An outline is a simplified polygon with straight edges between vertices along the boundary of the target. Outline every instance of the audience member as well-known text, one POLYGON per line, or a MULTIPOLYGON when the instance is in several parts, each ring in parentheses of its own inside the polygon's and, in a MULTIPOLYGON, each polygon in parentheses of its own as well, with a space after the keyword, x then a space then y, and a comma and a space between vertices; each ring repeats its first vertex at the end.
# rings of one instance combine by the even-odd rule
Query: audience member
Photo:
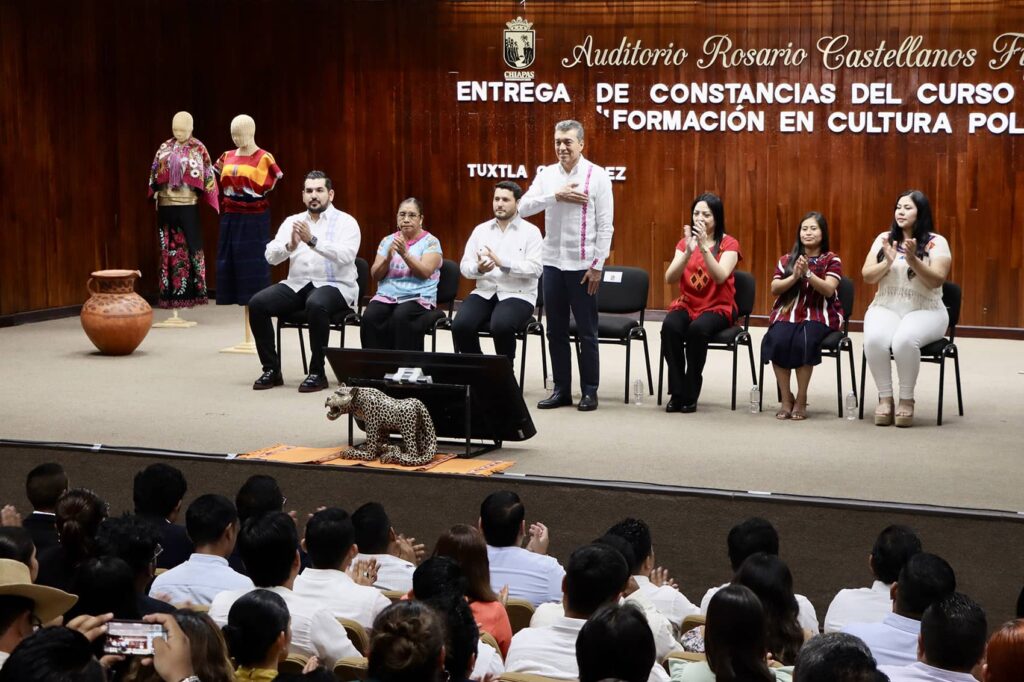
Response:
POLYGON ((954 592, 957 586, 954 571, 946 561, 932 554, 918 553, 906 561, 892 590, 893 612, 887 615, 882 622, 864 624, 854 623, 845 627, 843 631, 857 636, 867 644, 879 665, 908 665, 916 662, 922 614, 933 603, 954 592))
POLYGON ((535 606, 547 602, 558 602, 561 598, 561 584, 566 572, 556 559, 547 555, 550 540, 547 526, 538 522, 532 523, 529 529, 529 541, 526 548, 522 548, 523 539, 526 535, 525 508, 517 494, 510 491, 501 491, 490 494, 481 504, 480 515, 478 523, 486 542, 491 579, 492 591, 499 592, 507 586, 509 596, 528 600, 535 606))
MULTIPOLYGON (((253 475, 244 482, 236 495, 235 504, 239 519, 240 526, 244 524, 248 518, 270 512, 282 512, 287 499, 283 494, 277 482, 273 477, 265 475, 253 475)), ((229 565, 232 569, 244 575, 246 571, 237 546, 234 551, 228 559, 229 565)))
POLYGON ((507 598, 507 590, 503 590, 505 597, 495 593, 492 587, 486 543, 479 529, 463 524, 456 524, 438 539, 433 553, 434 557, 451 557, 459 566, 465 579, 465 594, 475 619, 481 630, 492 635, 498 643, 503 658, 507 653, 512 635, 510 622, 504 603, 507 598))
POLYGON ((0 527, 0 559, 9 559, 21 562, 29 568, 31 579, 34 583, 37 578, 39 570, 36 547, 34 545, 29 531, 22 527, 14 526, 10 527, 0 527))
MULTIPOLYGON (((563 582, 563 602, 565 615, 546 626, 525 628, 514 635, 505 663, 507 671, 539 674, 560 679, 576 679, 578 675, 576 656, 576 639, 586 620, 602 605, 617 602, 629 580, 628 565, 621 553, 609 545, 594 543, 575 550, 570 557, 563 582)), ((656 666, 649 671, 651 679, 663 679, 667 677, 663 668, 656 666)))
POLYGON ((634 604, 608 604, 597 609, 580 629, 576 641, 575 651, 580 682, 596 682, 610 678, 631 682, 646 682, 655 663, 655 642, 644 615, 634 604))
MULTIPOLYGON (((968 596, 958 593, 952 593, 932 603, 925 611, 921 619, 921 628, 917 662, 905 666, 893 665, 881 665, 880 670, 887 675, 892 682, 975 682, 972 671, 981 660, 985 649, 987 630, 987 620, 983 609, 968 596)), ((1021 671, 1017 669, 1015 674, 1020 675, 1021 671)))
POLYGON ((235 673, 235 680, 271 680, 277 677, 278 665, 288 656, 290 639, 290 610, 281 596, 269 590, 256 589, 241 596, 231 605, 226 622, 222 629, 227 648, 238 667, 235 673))
POLYGON ((25 638, 8 657, 0 673, 0 682, 52 682, 56 680, 72 682, 107 682, 106 672, 94 656, 92 643, 81 632, 65 627, 48 627, 39 629, 25 638))
POLYGON ((912 529, 901 525, 890 525, 880 533, 868 557, 868 565, 874 577, 873 583, 870 587, 840 590, 831 603, 825 617, 824 632, 840 631, 848 623, 870 623, 881 622, 892 609, 891 588, 904 564, 912 556, 922 551, 921 540, 912 529))
POLYGON ((195 547, 195 551, 188 560, 156 577, 150 589, 150 594, 177 604, 190 604, 208 606, 217 594, 224 591, 253 589, 253 584, 250 578, 235 571, 229 566, 228 559, 235 549, 239 527, 238 516, 234 506, 229 499, 220 495, 208 494, 199 497, 190 504, 186 512, 186 527, 188 535, 195 547))
MULTIPOLYGON (((767 664, 766 614, 757 596, 748 588, 739 584, 732 584, 716 592, 709 605, 704 631, 705 661, 689 663, 682 661, 671 661, 672 680, 680 682, 775 682, 776 676, 767 664)), ((789 680, 791 670, 786 670, 778 677, 789 680)))
POLYGON ((40 553, 38 558, 40 566, 36 582, 70 592, 79 564, 95 555, 95 538, 100 525, 107 515, 108 505, 89 489, 70 489, 60 497, 55 508, 55 521, 59 540, 58 544, 40 553))
POLYGON ((8 657, 23 639, 32 634, 35 626, 40 622, 50 622, 64 614, 77 600, 77 596, 52 588, 32 584, 29 568, 22 562, 10 559, 0 559, 0 667, 3 667, 8 657))
POLYGON ((312 567, 304 570, 295 580, 294 587, 295 593, 316 600, 336 617, 354 620, 369 630, 377 615, 392 602, 373 586, 357 584, 347 572, 359 550, 355 542, 355 530, 351 519, 345 511, 337 508, 328 508, 316 512, 306 524, 303 546, 312 562, 312 567))
POLYGON ((700 609, 683 595, 664 569, 656 567, 654 550, 649 526, 642 519, 626 518, 610 528, 606 533, 621 537, 630 543, 635 559, 630 565, 630 572, 639 589, 668 620, 677 630, 687 616, 700 614, 700 609))
MULTIPOLYGON (((445 660, 444 667, 450 682, 467 682, 471 679, 485 679, 481 676, 477 676, 474 669, 480 649, 490 649, 500 665, 500 658, 493 648, 480 642, 480 631, 468 604, 461 594, 451 591, 435 595, 423 601, 445 620, 445 660)), ((493 671, 494 676, 504 671, 502 666, 500 670, 493 671)))
POLYGON ((155 463, 138 472, 134 478, 133 495, 135 514, 152 523, 159 533, 159 542, 163 549, 156 567, 163 569, 172 568, 186 561, 193 551, 193 546, 187 535, 186 529, 176 523, 187 488, 187 483, 181 471, 174 467, 163 463, 155 463))
POLYGON ((798 621, 798 608, 792 585, 792 578, 789 568, 778 556, 761 552, 749 556, 740 567, 735 576, 734 583, 745 586, 757 596, 764 611, 767 650, 771 653, 774 659, 785 666, 792 666, 805 639, 817 633, 804 633, 798 621))
POLYGON ((985 663, 981 671, 981 682, 1020 682, 1022 671, 1024 671, 1024 620, 1018 619, 1006 623, 990 637, 986 647, 985 663))
MULTIPOLYGON (((158 541, 157 531, 152 524, 136 516, 125 515, 119 518, 104 520, 97 535, 97 545, 101 554, 117 557, 125 562, 131 570, 134 578, 132 591, 135 596, 138 613, 143 616, 152 613, 169 613, 174 611, 174 606, 147 595, 147 590, 154 577, 156 564, 162 548, 158 541)), ((86 611, 86 613, 101 613, 106 611, 86 611)))
MULTIPOLYGON (((758 552, 763 552, 774 555, 779 555, 779 538, 777 530, 769 521, 758 517, 752 517, 733 527, 727 537, 727 548, 731 567, 734 574, 747 557, 758 552)), ((801 594, 795 594, 799 609, 799 621, 801 628, 815 634, 819 632, 819 624, 815 609, 809 600, 801 594)), ((701 613, 706 614, 708 605, 715 592, 730 583, 725 583, 717 587, 710 588, 703 597, 700 605, 701 613)))
POLYGON ((431 607, 416 601, 400 601, 390 606, 378 615, 374 622, 368 658, 368 678, 380 682, 441 682, 444 678, 444 662, 445 625, 442 619, 431 607))
POLYGON ((425 552, 423 545, 416 544, 415 540, 396 533, 383 506, 375 502, 370 502, 363 505, 353 513, 351 518, 355 531, 355 541, 359 548, 356 560, 361 561, 375 560, 377 568, 377 578, 373 586, 381 590, 408 592, 412 587, 412 575, 417 563, 421 560, 425 552))
MULTIPOLYGON (((291 616, 291 631, 290 652, 307 656, 317 655, 323 661, 336 661, 341 657, 359 655, 343 628, 332 614, 315 600, 296 594, 292 589, 299 570, 298 538, 294 522, 289 515, 282 512, 273 512, 247 519, 238 537, 241 556, 256 587, 266 589, 279 595, 287 606, 291 616)), ((234 590, 220 593, 212 602, 209 613, 214 622, 221 626, 228 621, 230 609, 234 602, 251 590, 234 590)))
POLYGON ((867 645, 860 639, 850 634, 838 632, 825 634, 811 639, 803 646, 798 656, 793 672, 793 679, 797 682, 888 682, 888 678, 878 671, 876 663, 867 645))
POLYGON ((26 480, 26 495, 34 510, 23 520, 23 525, 31 535, 36 550, 40 552, 58 544, 58 540, 55 521, 55 510, 56 504, 61 495, 68 490, 69 484, 68 478, 62 466, 56 463, 44 463, 33 468, 29 473, 26 480))
MULTIPOLYGON (((202 682, 235 682, 235 675, 225 640, 221 631, 207 614, 187 609, 182 609, 173 614, 174 619, 188 639, 192 665, 195 675, 202 682)), ((134 658, 123 682, 158 682, 160 677, 150 664, 143 664, 141 658, 134 658)))
MULTIPOLYGON (((132 568, 123 560, 114 556, 100 556, 84 561, 78 570, 72 591, 79 596, 78 602, 69 610, 69 618, 84 615, 112 613, 116 619, 137 620, 143 616, 135 589, 135 583, 132 568)), ((173 608, 165 604, 170 612, 173 608)))

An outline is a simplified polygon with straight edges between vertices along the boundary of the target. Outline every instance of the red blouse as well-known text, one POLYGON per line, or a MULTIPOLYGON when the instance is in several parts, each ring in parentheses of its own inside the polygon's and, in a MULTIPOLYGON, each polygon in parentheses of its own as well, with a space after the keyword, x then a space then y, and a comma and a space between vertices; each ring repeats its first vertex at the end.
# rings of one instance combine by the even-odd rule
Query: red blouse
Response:
MULTIPOLYGON (((721 284, 717 283, 706 269, 704 257, 696 250, 691 256, 680 279, 680 296, 671 303, 669 310, 686 310, 692 319, 707 311, 722 314, 732 322, 735 309, 735 279, 733 273, 721 284)), ((716 260, 720 261, 723 254, 728 251, 736 251, 738 259, 737 263, 743 260, 737 239, 724 234, 716 260)), ((686 248, 685 240, 681 239, 676 246, 677 250, 685 252, 686 248)))

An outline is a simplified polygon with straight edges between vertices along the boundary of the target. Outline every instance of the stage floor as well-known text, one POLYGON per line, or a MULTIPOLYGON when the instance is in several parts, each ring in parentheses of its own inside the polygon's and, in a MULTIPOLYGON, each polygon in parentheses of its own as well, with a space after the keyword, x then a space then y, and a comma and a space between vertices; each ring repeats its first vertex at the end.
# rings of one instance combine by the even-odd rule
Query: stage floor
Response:
MULTIPOLYGON (((517 462, 505 475, 542 475, 597 480, 610 480, 1011 511, 1024 510, 1024 468, 1020 461, 1024 439, 1024 343, 971 338, 959 341, 966 417, 958 417, 951 364, 947 376, 944 425, 935 426, 938 367, 923 365, 917 392, 919 416, 913 429, 877 428, 869 422, 837 419, 833 360, 826 359, 811 381, 809 420, 800 423, 774 420, 774 382, 766 378, 765 412, 754 415, 747 410, 750 378, 741 357, 736 412, 729 410, 730 355, 710 353, 699 411, 693 415, 665 414, 646 393, 643 405, 623 404, 625 348, 602 345, 601 405, 596 413, 581 413, 569 408, 541 412, 533 407, 544 395, 538 338, 530 338, 525 395, 539 434, 531 440, 507 445, 489 456, 517 462)), ((327 393, 300 394, 295 390, 302 377, 296 332, 284 331, 284 387, 256 393, 249 387, 260 372, 257 356, 218 353, 242 339, 242 309, 210 306, 183 313, 200 324, 190 329, 153 329, 133 356, 108 358, 95 352, 75 317, 0 329, 0 352, 5 370, 0 389, 0 439, 84 443, 217 453, 239 453, 277 443, 324 447, 346 442, 346 424, 326 421, 323 405, 327 393)), ((644 377, 642 346, 634 344, 632 379, 644 377)), ((648 322, 652 358, 658 358, 660 324, 648 322)), ((441 333, 438 350, 451 350, 450 335, 441 333)), ((854 336, 858 373, 860 369, 860 337, 854 336)), ((348 345, 358 344, 357 330, 349 329, 348 345)), ((756 355, 764 329, 754 329, 756 355)), ((870 412, 874 390, 869 376, 867 391, 870 412)), ((170 316, 168 311, 155 311, 157 320, 170 316)), ((652 369, 656 388, 657 364, 652 369)))

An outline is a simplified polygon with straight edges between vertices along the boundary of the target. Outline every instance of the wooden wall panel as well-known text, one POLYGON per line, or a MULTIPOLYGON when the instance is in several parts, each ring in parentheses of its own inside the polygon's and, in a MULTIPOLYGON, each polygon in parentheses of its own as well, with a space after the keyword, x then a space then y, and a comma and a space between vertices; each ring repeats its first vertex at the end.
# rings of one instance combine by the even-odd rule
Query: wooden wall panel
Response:
MULTIPOLYGON (((645 266, 652 274, 650 306, 664 308, 676 293, 660 280, 694 195, 708 189, 724 196, 728 230, 741 241, 746 268, 760 283, 755 313, 765 314, 772 303, 766 289, 776 258, 790 246, 798 218, 811 208, 826 212, 836 249, 859 287, 855 317, 861 317, 872 293, 858 276, 870 239, 888 225, 895 196, 908 186, 923 189, 932 199, 938 228, 954 249, 953 279, 964 285, 963 324, 1024 328, 1024 236, 1022 230, 1024 151, 1018 135, 962 134, 968 107, 946 107, 955 129, 954 135, 836 135, 823 130, 825 115, 834 110, 861 110, 848 102, 850 83, 887 79, 911 111, 915 85, 927 81, 1010 82, 1019 90, 1012 104, 972 109, 1015 112, 1024 124, 1022 69, 1017 65, 995 73, 985 66, 993 37, 1006 30, 1024 31, 1024 2, 899 0, 872 1, 528 1, 525 10, 537 33, 536 82, 565 83, 574 101, 569 104, 455 102, 457 80, 502 81, 501 35, 505 22, 525 12, 518 1, 241 0, 122 3, 86 0, 54 16, 17 0, 0 0, 0 186, 3 247, 0 251, 0 315, 82 302, 87 273, 102 266, 143 269, 142 293, 155 294, 157 254, 154 207, 145 198, 146 172, 156 146, 169 136, 170 118, 181 108, 195 115, 195 133, 215 156, 231 145, 227 126, 234 115, 247 112, 257 120, 257 143, 274 153, 286 175, 273 196, 272 223, 300 209, 301 177, 312 167, 327 171, 337 183, 336 204, 356 216, 363 229, 362 256, 372 258, 377 242, 393 225, 396 201, 413 194, 426 202, 427 227, 439 236, 448 257, 458 258, 471 228, 488 216, 491 180, 467 177, 466 163, 523 163, 530 169, 553 160, 552 123, 573 116, 587 125, 586 154, 599 164, 628 167, 628 181, 615 185, 616 227, 612 263, 645 266), (594 86, 599 82, 630 82, 634 109, 657 109, 645 96, 651 83, 705 81, 836 83, 838 104, 816 106, 817 132, 781 135, 772 122, 778 107, 767 107, 766 133, 693 133, 617 130, 595 111, 594 86), (813 46, 818 36, 840 33, 864 47, 921 33, 928 47, 976 47, 980 55, 972 68, 824 70, 813 46), (682 67, 562 67, 558 62, 589 33, 598 46, 616 45, 623 35, 651 46, 684 45, 691 55, 682 67), (791 42, 812 52, 802 66, 696 69, 701 42, 712 33, 728 33, 738 47, 765 47, 791 42)), ((210 283, 215 284, 217 216, 202 209, 210 283)))

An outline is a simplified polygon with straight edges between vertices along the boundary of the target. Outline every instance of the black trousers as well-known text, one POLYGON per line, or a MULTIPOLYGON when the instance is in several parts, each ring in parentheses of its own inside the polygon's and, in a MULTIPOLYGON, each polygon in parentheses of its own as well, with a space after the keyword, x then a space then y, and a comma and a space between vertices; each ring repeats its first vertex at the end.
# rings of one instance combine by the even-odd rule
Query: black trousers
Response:
POLYGON ((547 324, 547 336, 552 365, 552 371, 555 391, 570 394, 572 388, 571 365, 571 351, 569 337, 569 319, 570 309, 575 320, 581 348, 580 382, 583 395, 596 395, 599 383, 598 310, 598 295, 588 295, 586 285, 580 283, 586 271, 565 271, 549 266, 544 266, 543 282, 547 324))
POLYGON ((343 312, 352 312, 340 291, 332 286, 315 287, 311 282, 297 292, 281 282, 259 291, 248 300, 250 323, 259 356, 264 371, 279 371, 281 364, 276 346, 272 318, 304 310, 308 318, 311 353, 309 368, 310 374, 325 374, 324 349, 328 344, 330 318, 343 312))
POLYGON ((423 351, 423 338, 425 333, 423 317, 430 312, 416 301, 410 301, 399 304, 389 304, 378 301, 371 301, 364 310, 360 328, 361 344, 363 349, 379 349, 423 351))
POLYGON ((482 354, 478 333, 485 322, 489 322, 489 327, 497 354, 506 355, 514 364, 516 345, 515 333, 522 328, 533 314, 534 306, 521 299, 509 298, 500 302, 496 294, 489 299, 476 295, 470 295, 462 303, 451 326, 456 352, 482 354))
POLYGON ((729 327, 729 320, 722 313, 704 312, 693 321, 686 310, 676 310, 669 313, 664 320, 661 331, 661 344, 668 368, 668 390, 671 395, 681 400, 684 405, 696 404, 700 394, 702 385, 702 373, 706 361, 709 340, 713 335, 729 327))

